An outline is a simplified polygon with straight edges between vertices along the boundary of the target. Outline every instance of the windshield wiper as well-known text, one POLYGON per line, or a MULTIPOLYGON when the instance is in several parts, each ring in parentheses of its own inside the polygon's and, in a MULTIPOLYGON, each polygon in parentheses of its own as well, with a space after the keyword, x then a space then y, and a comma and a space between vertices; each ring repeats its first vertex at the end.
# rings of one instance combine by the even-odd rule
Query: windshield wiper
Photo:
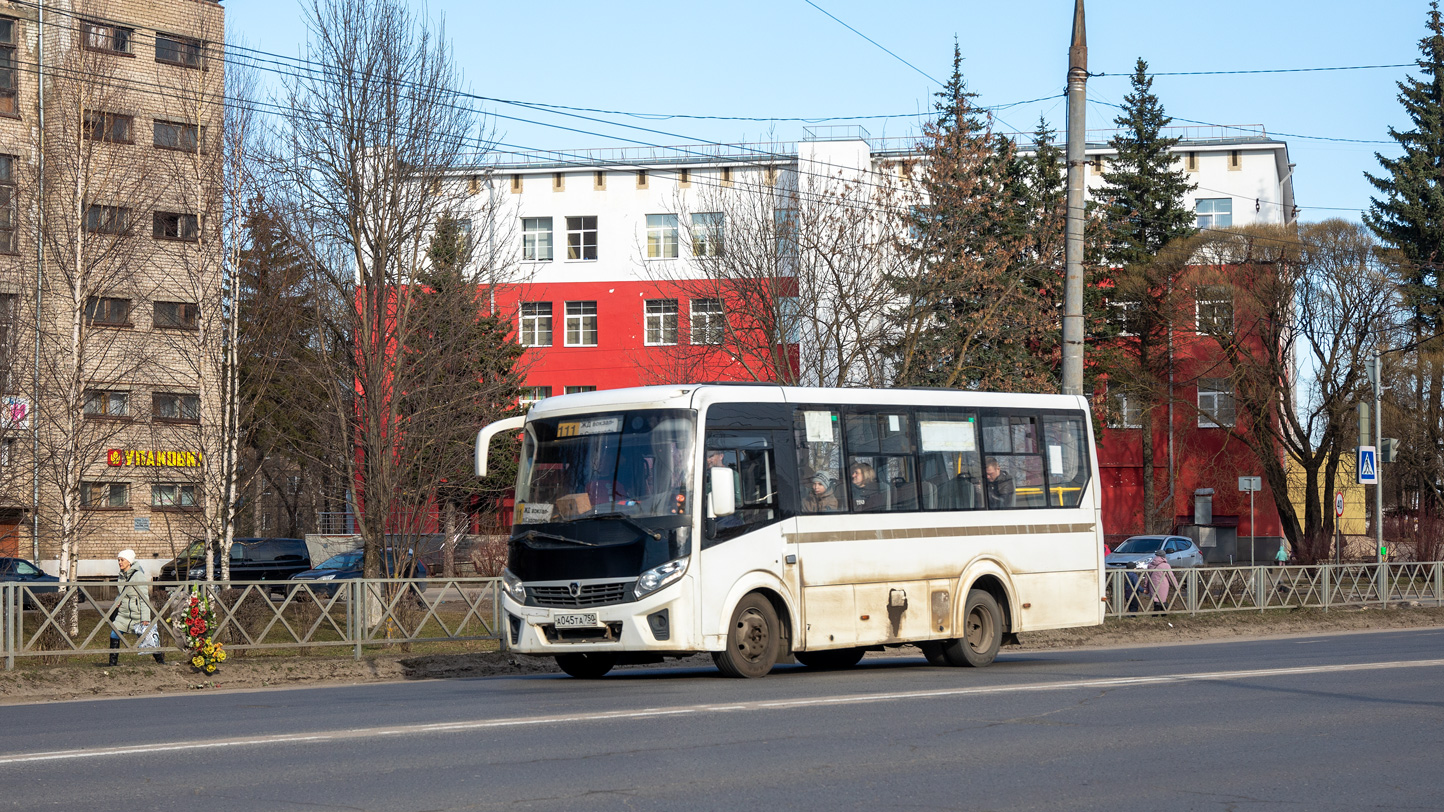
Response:
POLYGON ((547 533, 534 530, 530 530, 523 534, 522 538, 528 541, 534 541, 538 539, 554 540, 577 545, 594 547, 599 545, 594 543, 571 538, 555 534, 547 533))
POLYGON ((603 519, 619 519, 646 535, 655 540, 661 540, 663 537, 661 533, 651 529, 637 522, 625 514, 618 512, 595 514, 590 518, 603 519))

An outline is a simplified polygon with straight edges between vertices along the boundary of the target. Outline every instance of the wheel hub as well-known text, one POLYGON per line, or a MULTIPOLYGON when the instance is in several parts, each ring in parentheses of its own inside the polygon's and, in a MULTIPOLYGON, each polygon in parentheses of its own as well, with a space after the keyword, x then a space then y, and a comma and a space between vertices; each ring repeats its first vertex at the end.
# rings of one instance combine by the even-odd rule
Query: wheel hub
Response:
POLYGON ((754 661, 764 655, 769 644, 767 627, 760 615, 753 611, 749 611, 738 619, 738 649, 740 654, 749 661, 754 661))

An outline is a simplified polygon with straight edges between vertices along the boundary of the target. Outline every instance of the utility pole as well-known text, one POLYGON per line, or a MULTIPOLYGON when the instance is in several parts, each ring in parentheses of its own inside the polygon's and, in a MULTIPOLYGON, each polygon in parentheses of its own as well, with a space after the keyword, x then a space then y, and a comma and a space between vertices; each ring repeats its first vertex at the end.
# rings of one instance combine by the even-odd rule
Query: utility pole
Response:
POLYGON ((1086 83, 1088 75, 1084 0, 1075 0, 1075 7, 1067 77, 1067 201, 1065 247, 1065 267, 1066 271, 1062 345, 1062 393, 1069 395, 1083 395, 1083 358, 1084 336, 1083 297, 1083 243, 1085 218, 1084 179, 1086 132, 1086 83))

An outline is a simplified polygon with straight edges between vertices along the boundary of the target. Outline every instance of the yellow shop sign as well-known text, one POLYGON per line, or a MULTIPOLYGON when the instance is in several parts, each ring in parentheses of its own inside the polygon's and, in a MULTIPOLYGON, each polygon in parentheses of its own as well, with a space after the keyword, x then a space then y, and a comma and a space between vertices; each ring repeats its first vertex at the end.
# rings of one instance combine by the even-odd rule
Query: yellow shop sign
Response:
POLYGON ((196 467, 201 464, 202 456, 199 452, 187 451, 172 451, 133 449, 110 449, 107 453, 107 464, 112 467, 196 467))

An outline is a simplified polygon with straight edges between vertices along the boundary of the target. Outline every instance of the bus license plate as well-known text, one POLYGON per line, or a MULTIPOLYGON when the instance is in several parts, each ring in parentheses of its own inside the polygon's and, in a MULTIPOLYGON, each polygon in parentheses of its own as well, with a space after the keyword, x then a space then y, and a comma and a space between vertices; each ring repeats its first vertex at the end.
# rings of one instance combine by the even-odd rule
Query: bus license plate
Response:
POLYGON ((570 613, 568 614, 559 614, 554 617, 554 626, 560 629, 593 628, 599 626, 597 613, 570 613))

